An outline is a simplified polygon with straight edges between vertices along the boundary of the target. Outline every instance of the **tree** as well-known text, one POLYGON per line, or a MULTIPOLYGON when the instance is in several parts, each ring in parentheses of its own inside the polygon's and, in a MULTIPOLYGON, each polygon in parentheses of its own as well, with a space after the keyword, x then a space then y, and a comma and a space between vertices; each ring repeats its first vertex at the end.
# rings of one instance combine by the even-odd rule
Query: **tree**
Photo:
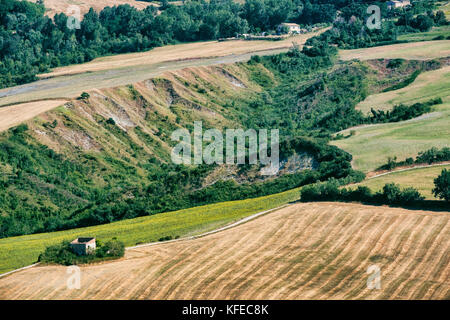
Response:
POLYGON ((423 15, 419 15, 412 21, 411 25, 413 28, 418 29, 422 32, 428 31, 433 27, 434 21, 429 16, 423 15))
POLYGON ((432 191, 435 196, 440 198, 441 199, 445 199, 446 201, 450 201, 450 172, 446 169, 444 169, 441 173, 434 181, 435 188, 432 191))
POLYGON ((435 15, 433 16, 434 24, 439 26, 442 25, 447 25, 447 23, 448 23, 444 12, 442 11, 437 11, 435 15))

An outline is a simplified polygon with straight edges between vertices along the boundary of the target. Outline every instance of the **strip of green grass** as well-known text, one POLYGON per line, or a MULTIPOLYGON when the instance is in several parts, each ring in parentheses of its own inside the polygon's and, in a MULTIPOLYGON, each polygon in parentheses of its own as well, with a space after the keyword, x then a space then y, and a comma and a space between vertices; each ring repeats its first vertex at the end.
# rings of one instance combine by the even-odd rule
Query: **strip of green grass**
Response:
POLYGON ((285 192, 258 198, 220 203, 149 216, 126 220, 109 224, 49 233, 37 234, 0 239, 0 273, 7 272, 36 262, 39 255, 47 246, 58 243, 64 240, 70 240, 82 236, 92 236, 103 242, 114 237, 124 242, 126 246, 133 246, 137 244, 158 241, 161 237, 170 236, 174 237, 179 236, 181 237, 198 234, 215 229, 238 220, 255 213, 271 209, 299 199, 300 187, 285 192))
POLYGON ((399 184, 402 188, 411 187, 415 188, 424 196, 429 200, 438 200, 432 195, 432 190, 434 187, 434 179, 439 176, 443 169, 450 169, 450 165, 446 165, 444 166, 437 166, 426 168, 419 168, 398 172, 393 172, 393 173, 366 180, 358 184, 352 185, 349 187, 365 186, 369 187, 373 191, 380 191, 386 183, 394 183, 399 184))
MULTIPOLYGON (((396 123, 378 124, 358 128, 354 128, 355 134, 347 139, 332 141, 332 144, 352 154, 353 158, 353 168, 367 172, 372 171, 384 164, 387 163, 388 157, 396 157, 403 160, 409 157, 416 157, 419 152, 428 150, 433 147, 439 148, 448 147, 450 144, 449 140, 450 132, 450 102, 437 107, 435 113, 427 114, 415 119, 396 123)), ((349 134, 349 129, 340 133, 345 136, 349 134)))
POLYGON ((450 36, 450 26, 441 26, 439 27, 433 27, 430 31, 426 32, 412 33, 405 34, 398 37, 398 40, 403 41, 426 41, 433 40, 438 37, 441 36, 445 38, 445 39, 450 36))
POLYGON ((424 151, 434 147, 441 148, 449 146, 450 126, 450 92, 448 88, 450 84, 450 70, 448 66, 437 70, 422 73, 413 83, 403 89, 372 95, 358 105, 358 109, 366 113, 372 108, 379 110, 391 110, 394 105, 399 104, 409 105, 417 102, 421 102, 439 97, 443 99, 443 104, 434 107, 434 112, 411 120, 394 123, 379 124, 350 128, 341 132, 345 136, 349 135, 350 130, 354 130, 355 134, 346 139, 332 141, 331 143, 353 155, 353 168, 366 172, 374 170, 387 162, 388 157, 397 157, 400 161, 410 157, 415 157, 420 151, 424 151))

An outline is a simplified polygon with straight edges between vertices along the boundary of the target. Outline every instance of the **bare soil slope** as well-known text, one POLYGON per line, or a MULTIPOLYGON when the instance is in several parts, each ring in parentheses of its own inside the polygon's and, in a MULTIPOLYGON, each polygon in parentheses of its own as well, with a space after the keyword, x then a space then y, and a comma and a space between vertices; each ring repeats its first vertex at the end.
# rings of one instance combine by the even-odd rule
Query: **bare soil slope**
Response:
POLYGON ((313 299, 450 299, 449 263, 450 233, 449 220, 450 214, 338 203, 309 203, 293 205, 234 228, 198 239, 182 241, 128 250, 125 257, 118 261, 81 267, 81 289, 70 290, 66 288, 67 277, 65 266, 39 266, 10 275, 0 279, 0 299, 313 299), (367 268, 375 264, 381 268, 381 289, 367 290, 367 268))

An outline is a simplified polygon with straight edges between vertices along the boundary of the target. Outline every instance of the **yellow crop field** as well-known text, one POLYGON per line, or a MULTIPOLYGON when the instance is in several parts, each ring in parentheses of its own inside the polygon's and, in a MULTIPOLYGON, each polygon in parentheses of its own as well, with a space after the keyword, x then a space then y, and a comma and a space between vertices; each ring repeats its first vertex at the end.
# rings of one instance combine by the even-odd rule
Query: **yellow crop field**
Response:
POLYGON ((197 239, 187 240, 128 250, 125 257, 116 261, 94 265, 81 266, 81 285, 79 290, 68 289, 66 267, 60 266, 39 266, 18 272, 0 279, 0 299, 278 299, 450 299, 449 264, 450 234, 449 213, 441 212, 411 211, 403 209, 339 203, 300 203, 278 210, 236 227, 197 239), (368 268, 374 265, 380 269, 380 289, 367 288, 368 268))
POLYGON ((128 246, 156 241, 160 238, 166 236, 179 237, 195 235, 215 229, 234 222, 255 213, 278 207, 282 205, 299 199, 300 193, 298 188, 281 193, 258 198, 220 203, 142 217, 102 225, 55 232, 29 235, 0 239, 0 274, 5 272, 32 264, 37 261, 39 255, 47 246, 82 236, 93 236, 102 241, 108 240, 114 237, 124 242, 128 246))

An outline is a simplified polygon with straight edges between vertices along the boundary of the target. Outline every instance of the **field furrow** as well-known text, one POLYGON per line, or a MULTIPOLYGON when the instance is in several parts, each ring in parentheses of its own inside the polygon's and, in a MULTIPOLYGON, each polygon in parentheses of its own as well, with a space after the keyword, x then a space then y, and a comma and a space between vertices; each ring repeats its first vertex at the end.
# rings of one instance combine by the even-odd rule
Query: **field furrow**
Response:
POLYGON ((450 229, 449 212, 434 212, 343 203, 299 203, 278 210, 236 227, 200 238, 132 249, 128 250, 124 258, 111 262, 81 266, 81 289, 70 289, 66 286, 69 275, 65 266, 37 266, 0 278, 0 299, 343 299, 447 299, 450 291, 449 269, 450 229), (381 289, 367 289, 367 267, 377 265, 381 271, 381 289))

